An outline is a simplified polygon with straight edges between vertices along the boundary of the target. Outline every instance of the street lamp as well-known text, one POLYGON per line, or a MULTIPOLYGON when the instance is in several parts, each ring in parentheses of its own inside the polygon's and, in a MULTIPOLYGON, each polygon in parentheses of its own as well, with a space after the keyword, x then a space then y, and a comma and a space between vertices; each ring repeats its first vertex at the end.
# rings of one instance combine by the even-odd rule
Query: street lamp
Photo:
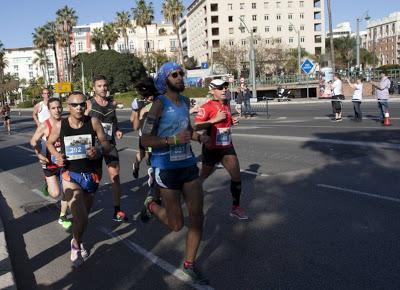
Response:
POLYGON ((298 71, 299 79, 300 81, 301 71, 301 54, 300 37, 300 30, 296 29, 292 23, 290 23, 291 26, 297 34, 298 38, 298 45, 297 49, 298 55, 298 71))
POLYGON ((357 23, 356 30, 356 66, 359 71, 360 69, 360 41, 359 30, 359 26, 360 22, 364 19, 367 21, 368 21, 372 18, 368 15, 368 11, 365 11, 361 16, 356 19, 357 23))
POLYGON ((240 23, 239 29, 242 30, 245 28, 250 34, 250 49, 249 53, 250 67, 250 71, 252 82, 252 97, 256 99, 257 99, 256 83, 255 62, 255 55, 254 44, 253 31, 248 29, 248 28, 244 21, 241 17, 239 17, 240 23))

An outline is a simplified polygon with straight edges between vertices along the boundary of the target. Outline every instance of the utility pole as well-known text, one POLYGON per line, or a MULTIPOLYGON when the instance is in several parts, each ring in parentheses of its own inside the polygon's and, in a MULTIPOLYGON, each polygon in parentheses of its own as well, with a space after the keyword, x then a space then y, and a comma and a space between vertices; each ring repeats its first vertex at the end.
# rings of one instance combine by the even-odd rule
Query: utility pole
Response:
POLYGON ((335 73, 335 64, 334 53, 333 34, 332 21, 331 4, 331 0, 327 0, 328 12, 329 31, 330 35, 330 57, 331 65, 333 73, 335 73))
POLYGON ((359 27, 360 23, 364 18, 366 21, 370 20, 370 18, 368 14, 368 11, 366 11, 362 16, 356 19, 357 24, 356 27, 356 66, 359 71, 360 69, 360 42, 359 27))
POLYGON ((84 95, 86 94, 85 91, 85 81, 84 70, 83 59, 81 62, 81 75, 82 87, 82 91, 84 95))

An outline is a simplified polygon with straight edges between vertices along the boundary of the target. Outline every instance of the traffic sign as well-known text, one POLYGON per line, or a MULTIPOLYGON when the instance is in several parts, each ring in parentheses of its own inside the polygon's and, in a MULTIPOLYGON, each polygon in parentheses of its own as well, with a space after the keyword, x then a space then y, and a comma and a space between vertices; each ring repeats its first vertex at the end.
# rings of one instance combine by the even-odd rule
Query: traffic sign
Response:
POLYGON ((313 70, 315 66, 311 60, 307 59, 305 59, 301 66, 301 68, 306 74, 310 74, 313 70))
POLYGON ((201 64, 201 68, 204 69, 208 69, 209 67, 208 62, 202 62, 201 64))
POLYGON ((72 91, 72 83, 70 82, 58 82, 60 83, 55 83, 55 92, 58 93, 68 93, 72 91))

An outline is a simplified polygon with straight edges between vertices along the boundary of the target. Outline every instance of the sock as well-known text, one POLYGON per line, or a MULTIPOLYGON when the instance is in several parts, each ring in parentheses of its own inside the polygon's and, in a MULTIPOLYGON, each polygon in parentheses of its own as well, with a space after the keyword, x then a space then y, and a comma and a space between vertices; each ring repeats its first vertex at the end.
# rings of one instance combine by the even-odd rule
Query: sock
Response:
POLYGON ((120 210, 120 206, 114 206, 114 214, 117 214, 120 210))
POLYGON ((233 201, 232 202, 233 206, 238 206, 240 205, 241 187, 241 181, 237 182, 231 180, 231 192, 233 201))
POLYGON ((192 266, 193 264, 193 262, 188 262, 190 261, 185 260, 183 264, 184 268, 186 268, 186 269, 192 266))

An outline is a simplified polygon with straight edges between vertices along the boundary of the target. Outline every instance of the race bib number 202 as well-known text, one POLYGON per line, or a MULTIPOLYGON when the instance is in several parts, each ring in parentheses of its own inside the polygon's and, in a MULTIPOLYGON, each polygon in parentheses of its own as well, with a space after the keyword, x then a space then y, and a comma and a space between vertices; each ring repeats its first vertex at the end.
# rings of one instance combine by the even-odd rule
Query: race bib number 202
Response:
POLYGON ((82 135, 68 136, 64 137, 65 150, 66 154, 67 160, 75 160, 82 159, 86 158, 86 151, 91 145, 92 147, 92 135, 90 134, 84 134, 86 135, 82 135))

